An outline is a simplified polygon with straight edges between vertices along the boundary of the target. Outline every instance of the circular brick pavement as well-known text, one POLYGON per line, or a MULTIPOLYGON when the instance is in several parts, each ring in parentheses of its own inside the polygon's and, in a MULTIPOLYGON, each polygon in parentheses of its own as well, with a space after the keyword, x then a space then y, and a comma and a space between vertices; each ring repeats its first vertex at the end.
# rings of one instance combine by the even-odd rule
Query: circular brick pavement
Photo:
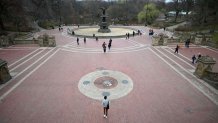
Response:
POLYGON ((133 82, 130 77, 123 73, 118 71, 106 70, 102 70, 98 71, 95 71, 87 74, 82 77, 79 82, 78 87, 81 93, 88 97, 93 99, 102 100, 103 98, 103 96, 108 96, 110 100, 111 99, 115 99, 120 98, 128 94, 133 88, 133 82))

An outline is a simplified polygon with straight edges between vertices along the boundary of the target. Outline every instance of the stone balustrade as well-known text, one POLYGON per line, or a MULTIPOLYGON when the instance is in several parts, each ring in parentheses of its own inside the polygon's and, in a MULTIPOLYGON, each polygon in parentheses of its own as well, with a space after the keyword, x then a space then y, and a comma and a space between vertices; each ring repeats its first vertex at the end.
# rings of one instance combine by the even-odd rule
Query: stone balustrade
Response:
POLYGON ((166 35, 162 33, 158 34, 160 35, 153 35, 152 38, 152 44, 153 46, 157 46, 164 45, 165 46, 166 45, 170 42, 171 43, 172 39, 174 41, 178 41, 176 40, 175 40, 171 38, 170 38, 166 35))
POLYGON ((195 38, 194 42, 197 46, 198 45, 202 44, 203 40, 203 35, 196 35, 195 38))
POLYGON ((38 37, 38 42, 39 46, 44 47, 55 47, 56 45, 55 37, 54 36, 50 36, 46 34, 43 35, 38 37))

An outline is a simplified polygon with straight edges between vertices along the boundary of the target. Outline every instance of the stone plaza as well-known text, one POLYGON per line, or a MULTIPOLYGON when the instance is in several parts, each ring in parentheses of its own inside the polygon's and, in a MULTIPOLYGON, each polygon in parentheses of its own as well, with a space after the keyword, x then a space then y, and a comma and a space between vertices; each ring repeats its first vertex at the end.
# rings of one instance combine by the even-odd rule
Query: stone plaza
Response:
MULTIPOLYGON (((206 46, 191 44, 189 48, 185 48, 183 43, 168 43, 164 46, 152 46, 152 37, 148 35, 149 28, 142 26, 130 26, 137 30, 141 30, 142 35, 132 36, 128 39, 124 37, 111 39, 113 40, 111 49, 103 53, 102 44, 104 41, 108 44, 109 38, 100 39, 97 41, 93 38, 87 38, 86 44, 80 36, 79 45, 77 45, 76 37, 68 34, 68 27, 64 26, 62 31, 58 31, 58 29, 46 30, 41 31, 34 34, 35 39, 39 37, 42 47, 37 44, 19 44, 4 48, 0 48, 0 58, 6 61, 12 78, 6 83, 0 85, 0 123, 103 123, 199 123, 217 123, 218 119, 218 91, 208 83, 194 75, 197 64, 191 64, 191 55, 200 53, 204 56, 208 55, 218 60, 218 50, 206 46), (109 114, 107 120, 103 116, 103 109, 101 103, 103 96, 109 96, 110 104, 109 114), (44 43, 42 38, 45 33, 50 37, 48 41, 52 40, 51 44, 48 42, 44 43), (178 54, 173 53, 177 44, 181 47, 178 54), (43 47, 44 44, 49 47, 43 47), (55 37, 56 43, 53 42, 55 37)), ((171 33, 160 29, 153 29, 156 34, 162 33, 171 36, 171 33)), ((213 66, 213 72, 218 72, 218 63, 213 66)))

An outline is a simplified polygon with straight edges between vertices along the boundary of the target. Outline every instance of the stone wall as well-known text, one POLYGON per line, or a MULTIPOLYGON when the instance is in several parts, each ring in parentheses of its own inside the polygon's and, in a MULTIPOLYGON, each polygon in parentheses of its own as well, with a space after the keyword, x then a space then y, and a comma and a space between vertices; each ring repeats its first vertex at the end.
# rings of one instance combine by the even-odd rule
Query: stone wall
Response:
POLYGON ((203 77, 203 81, 204 80, 211 85, 217 89, 218 89, 218 73, 210 71, 205 71, 205 73, 203 77))
POLYGON ((1 36, 0 39, 0 47, 7 47, 11 45, 22 44, 38 44, 43 47, 55 47, 56 45, 55 37, 53 36, 49 36, 46 34, 42 35, 44 36, 39 36, 38 39, 33 38, 32 40, 30 39, 15 39, 15 36, 13 35, 5 36, 1 36))

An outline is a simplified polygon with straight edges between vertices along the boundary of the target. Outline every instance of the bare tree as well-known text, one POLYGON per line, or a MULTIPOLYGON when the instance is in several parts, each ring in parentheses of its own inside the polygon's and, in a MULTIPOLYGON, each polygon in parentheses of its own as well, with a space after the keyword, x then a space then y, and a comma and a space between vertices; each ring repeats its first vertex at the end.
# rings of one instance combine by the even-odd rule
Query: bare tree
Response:
POLYGON ((179 13, 181 10, 180 2, 182 1, 178 0, 173 0, 175 12, 176 12, 175 19, 174 21, 176 22, 178 17, 179 13))

